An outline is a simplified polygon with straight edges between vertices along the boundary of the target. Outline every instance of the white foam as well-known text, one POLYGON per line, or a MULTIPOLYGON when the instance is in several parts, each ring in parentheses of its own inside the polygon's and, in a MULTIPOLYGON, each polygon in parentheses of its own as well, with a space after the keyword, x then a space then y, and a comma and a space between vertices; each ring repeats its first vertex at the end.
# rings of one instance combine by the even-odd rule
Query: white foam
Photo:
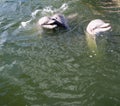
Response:
POLYGON ((25 28, 28 24, 29 26, 29 24, 32 20, 31 18, 30 20, 23 22, 21 22, 21 24, 19 28, 25 28))
POLYGON ((48 6, 44 8, 41 14, 43 15, 47 13, 53 14, 57 12, 58 12, 62 13, 68 9, 68 4, 67 3, 63 3, 60 8, 56 9, 58 8, 53 8, 53 6, 48 6))
POLYGON ((48 7, 43 8, 41 15, 42 13, 43 15, 47 13, 52 13, 53 15, 54 11, 52 8, 54 7, 50 6, 46 6, 48 7))
POLYGON ((37 13, 41 11, 40 9, 36 10, 35 11, 31 13, 32 18, 35 18, 37 14, 37 13))

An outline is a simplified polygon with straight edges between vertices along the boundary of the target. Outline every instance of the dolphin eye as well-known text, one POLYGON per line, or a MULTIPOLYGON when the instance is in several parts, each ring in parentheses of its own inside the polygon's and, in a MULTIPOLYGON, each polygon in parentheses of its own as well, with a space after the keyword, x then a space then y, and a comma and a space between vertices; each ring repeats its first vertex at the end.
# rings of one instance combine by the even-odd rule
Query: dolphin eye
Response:
POLYGON ((56 20, 53 18, 51 18, 51 20, 56 20))
POLYGON ((57 19, 57 17, 54 18, 57 19))
POLYGON ((51 19, 57 21, 58 19, 59 18, 55 17, 51 19))
POLYGON ((99 27, 94 27, 93 30, 97 29, 99 27))

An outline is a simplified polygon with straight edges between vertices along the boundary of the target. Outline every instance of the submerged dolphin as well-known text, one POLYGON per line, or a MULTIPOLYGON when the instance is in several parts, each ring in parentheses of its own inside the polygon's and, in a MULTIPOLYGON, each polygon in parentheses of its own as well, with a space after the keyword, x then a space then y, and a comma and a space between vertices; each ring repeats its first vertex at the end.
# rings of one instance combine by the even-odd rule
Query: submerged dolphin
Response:
POLYGON ((39 19, 38 24, 42 27, 48 29, 53 29, 57 27, 61 27, 65 29, 68 29, 69 27, 67 23, 67 21, 63 15, 59 14, 56 14, 50 17, 46 17, 48 16, 42 17, 43 18, 39 19))
POLYGON ((103 46, 105 44, 106 40, 102 40, 102 43, 99 43, 101 41, 101 37, 98 36, 100 36, 104 33, 109 31, 111 28, 110 23, 105 23, 103 20, 99 19, 94 19, 96 20, 92 20, 88 25, 86 29, 87 34, 86 32, 86 38, 88 46, 89 47, 91 51, 93 51, 97 53, 98 51, 97 47, 98 49, 98 45, 96 44, 99 44, 100 47, 100 45, 103 46))
POLYGON ((89 33, 89 34, 94 36, 95 35, 100 35, 102 33, 109 31, 111 28, 110 23, 105 23, 103 20, 99 19, 94 19, 96 20, 92 20, 88 25, 86 29, 87 33, 89 33))

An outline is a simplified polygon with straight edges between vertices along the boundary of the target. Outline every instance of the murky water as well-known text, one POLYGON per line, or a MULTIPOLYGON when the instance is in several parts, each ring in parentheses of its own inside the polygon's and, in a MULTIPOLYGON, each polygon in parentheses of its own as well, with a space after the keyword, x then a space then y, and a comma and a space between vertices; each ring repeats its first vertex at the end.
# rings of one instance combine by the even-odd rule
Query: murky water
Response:
POLYGON ((114 3, 109 0, 94 0, 1 0, 0 3, 0 106, 120 106, 120 41, 120 17, 120 4, 119 0, 117 0, 114 3), (108 40, 104 39, 98 42, 97 47, 97 52, 91 50, 88 45, 86 38, 85 29, 89 21, 96 18, 100 18, 106 21, 111 23, 112 27, 112 32, 110 32, 110 36, 108 40), (71 30, 69 31, 62 30, 50 31, 45 31, 39 28, 37 22, 39 18, 46 15, 50 15, 59 12, 63 14, 68 18, 68 20, 71 30))

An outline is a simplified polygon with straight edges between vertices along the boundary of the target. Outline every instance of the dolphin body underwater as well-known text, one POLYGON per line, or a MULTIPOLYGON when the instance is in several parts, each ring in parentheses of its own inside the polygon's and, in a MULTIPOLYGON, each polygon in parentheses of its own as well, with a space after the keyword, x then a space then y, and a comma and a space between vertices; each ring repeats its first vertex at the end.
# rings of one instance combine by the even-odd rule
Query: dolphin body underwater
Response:
POLYGON ((50 17, 46 16, 45 16, 39 19, 38 23, 42 28, 49 29, 54 29, 58 27, 64 28, 65 29, 69 29, 69 27, 67 21, 63 15, 61 14, 56 14, 50 17))

